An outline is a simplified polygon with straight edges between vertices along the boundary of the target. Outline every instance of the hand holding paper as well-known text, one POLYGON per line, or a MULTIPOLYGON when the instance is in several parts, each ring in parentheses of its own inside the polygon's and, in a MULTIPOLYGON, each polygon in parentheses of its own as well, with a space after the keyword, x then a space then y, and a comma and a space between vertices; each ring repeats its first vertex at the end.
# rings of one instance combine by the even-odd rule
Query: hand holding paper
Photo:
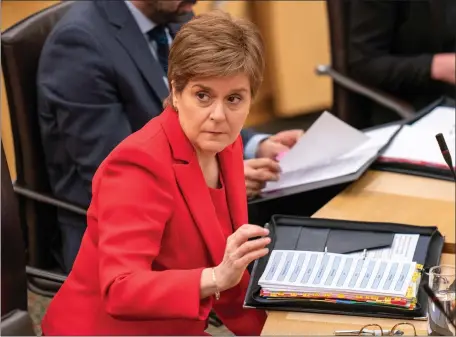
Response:
POLYGON ((380 132, 369 134, 365 134, 348 125, 329 113, 325 111, 305 134, 299 140, 294 147, 277 158, 283 172, 278 182, 268 182, 263 192, 267 192, 289 187, 330 179, 351 174, 357 171, 377 154, 379 150, 387 143, 400 126, 394 126, 380 132))

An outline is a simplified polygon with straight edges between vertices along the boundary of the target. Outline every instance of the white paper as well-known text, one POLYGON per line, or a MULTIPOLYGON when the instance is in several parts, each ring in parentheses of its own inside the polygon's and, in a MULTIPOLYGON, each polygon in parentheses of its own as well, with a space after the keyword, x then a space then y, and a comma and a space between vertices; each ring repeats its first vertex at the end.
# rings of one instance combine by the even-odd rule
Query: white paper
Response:
POLYGON ((282 173, 279 181, 273 182, 268 182, 262 192, 268 192, 285 188, 311 183, 322 181, 326 180, 351 174, 356 172, 371 159, 376 155, 377 151, 369 151, 369 152, 361 154, 357 156, 353 155, 349 157, 342 156, 335 158, 324 165, 292 172, 288 172, 282 173))
MULTIPOLYGON (((404 126, 402 129, 382 155, 382 158, 392 160, 404 160, 418 163, 429 164, 434 164, 441 165, 446 167, 446 163, 443 157, 437 142, 433 133, 425 132, 412 126, 404 126)), ((450 143, 446 137, 448 148, 453 158, 453 165, 455 165, 455 157, 456 159, 454 140, 450 143)))
POLYGON ((436 164, 446 167, 447 165, 442 155, 435 137, 436 134, 441 133, 444 135, 447 145, 453 160, 453 166, 456 166, 455 140, 455 117, 456 113, 454 108, 438 107, 428 114, 411 125, 405 125, 382 156, 383 159, 396 160, 403 160, 426 164, 436 164))
MULTIPOLYGON (((262 192, 267 192, 300 185, 322 181, 339 177, 355 173, 365 165, 370 160, 376 156, 378 152, 389 140, 401 126, 395 125, 368 132, 364 134, 359 131, 355 130, 355 133, 361 133, 366 141, 361 141, 350 150, 345 151, 319 162, 318 165, 309 166, 303 165, 299 170, 284 170, 282 160, 278 161, 282 168, 282 173, 279 181, 275 182, 268 182, 262 192)), ((296 162, 301 158, 296 152, 296 162)), ((320 130, 323 136, 327 131, 320 130)), ((302 142, 308 133, 306 133, 300 142, 302 142)), ((318 152, 316 146, 314 150, 318 152)))
POLYGON ((346 154, 342 155, 342 158, 352 157, 361 155, 365 153, 373 153, 375 156, 381 148, 388 142, 399 129, 402 125, 392 125, 366 132, 365 135, 369 137, 368 141, 362 144, 346 154))
POLYGON ((350 126, 328 112, 324 112, 312 125, 295 145, 279 160, 282 172, 290 172, 304 169, 305 168, 319 166, 334 158, 339 156, 354 149, 368 140, 369 138, 361 132, 350 126))
POLYGON ((445 107, 438 107, 417 121, 412 125, 414 128, 424 130, 428 133, 434 135, 439 133, 443 133, 445 137, 452 135, 453 139, 454 137, 456 114, 455 108, 445 107))
POLYGON ((382 296, 405 296, 408 288, 412 282, 412 277, 416 269, 416 262, 372 259, 368 258, 364 259, 353 256, 341 254, 285 250, 273 250, 267 265, 259 281, 259 285, 266 290, 273 291, 291 291, 307 293, 318 292, 335 292, 343 294, 366 294, 382 296))
MULTIPOLYGON (((376 259, 384 259, 406 261, 413 261, 419 237, 419 235, 415 234, 395 234, 393 241, 392 246, 387 248, 367 250, 367 258, 376 259)), ((363 252, 352 253, 347 255, 361 257, 363 256, 363 252)))

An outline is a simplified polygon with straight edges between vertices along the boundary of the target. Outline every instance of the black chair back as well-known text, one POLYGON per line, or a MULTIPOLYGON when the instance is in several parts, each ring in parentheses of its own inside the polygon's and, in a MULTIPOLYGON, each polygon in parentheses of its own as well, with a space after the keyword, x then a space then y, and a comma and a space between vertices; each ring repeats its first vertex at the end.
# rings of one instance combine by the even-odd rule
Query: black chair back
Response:
POLYGON ((1 335, 34 335, 33 328, 30 318, 27 311, 27 293, 25 249, 20 221, 16 195, 13 188, 2 144, 1 151, 1 238, 2 238, 1 251, 1 335))
MULTIPOLYGON (((331 67, 339 73, 348 77, 349 73, 348 61, 349 45, 350 4, 350 0, 326 0, 330 38, 331 60, 331 67)), ((351 125, 360 128, 367 126, 370 120, 369 114, 360 113, 360 107, 365 106, 369 103, 368 99, 357 94, 351 90, 347 89, 333 81, 333 102, 332 113, 351 125)))
MULTIPOLYGON (((1 61, 10 115, 16 163, 16 180, 13 186, 16 192, 24 190, 45 195, 52 195, 45 163, 38 120, 36 79, 40 55, 44 44, 49 34, 57 22, 68 10, 72 5, 74 1, 64 1, 34 14, 17 23, 2 33, 1 38, 1 61)), ((27 253, 27 265, 44 270, 53 270, 59 267, 57 256, 54 252, 60 250, 59 233, 57 222, 56 207, 35 200, 19 193, 18 198, 21 221, 25 234, 27 253)), ((49 287, 55 291, 55 285, 49 287)))

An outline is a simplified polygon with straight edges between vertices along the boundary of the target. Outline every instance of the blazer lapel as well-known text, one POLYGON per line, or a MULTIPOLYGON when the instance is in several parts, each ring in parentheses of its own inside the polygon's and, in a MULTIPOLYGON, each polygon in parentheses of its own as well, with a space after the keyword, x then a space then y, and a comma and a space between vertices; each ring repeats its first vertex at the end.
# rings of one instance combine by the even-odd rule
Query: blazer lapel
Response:
POLYGON ((191 215, 201 234, 205 242, 214 265, 219 264, 223 259, 225 244, 225 239, 222 232, 217 225, 217 215, 212 205, 212 200, 206 183, 193 148, 191 144, 183 132, 179 123, 177 114, 172 108, 168 108, 162 113, 163 119, 162 125, 169 141, 173 155, 176 161, 173 167, 178 185, 188 207, 191 215))
POLYGON ((169 91, 163 79, 166 75, 157 61, 152 55, 146 40, 124 1, 94 1, 106 14, 109 22, 117 28, 116 38, 126 50, 140 71, 145 80, 154 91, 160 100, 162 101, 169 95, 169 91))
POLYGON ((223 177, 225 184, 225 190, 229 209, 234 230, 238 229, 239 227, 248 222, 248 217, 247 200, 245 184, 241 139, 240 136, 233 145, 228 147, 223 151, 219 155, 220 164, 223 177))

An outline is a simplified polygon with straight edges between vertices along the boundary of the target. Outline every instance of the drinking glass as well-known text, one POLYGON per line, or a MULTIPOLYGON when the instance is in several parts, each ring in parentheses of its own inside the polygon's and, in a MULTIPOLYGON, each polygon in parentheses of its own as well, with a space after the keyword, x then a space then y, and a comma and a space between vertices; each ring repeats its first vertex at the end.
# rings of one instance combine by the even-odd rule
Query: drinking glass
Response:
MULTIPOLYGON (((455 265, 439 265, 431 268, 429 272, 429 286, 443 305, 443 307, 447 313, 454 313, 456 301, 455 300, 455 265)), ((428 332, 432 335, 440 335, 444 336, 455 335, 455 329, 448 321, 446 317, 433 302, 429 298, 428 303, 428 332)))

